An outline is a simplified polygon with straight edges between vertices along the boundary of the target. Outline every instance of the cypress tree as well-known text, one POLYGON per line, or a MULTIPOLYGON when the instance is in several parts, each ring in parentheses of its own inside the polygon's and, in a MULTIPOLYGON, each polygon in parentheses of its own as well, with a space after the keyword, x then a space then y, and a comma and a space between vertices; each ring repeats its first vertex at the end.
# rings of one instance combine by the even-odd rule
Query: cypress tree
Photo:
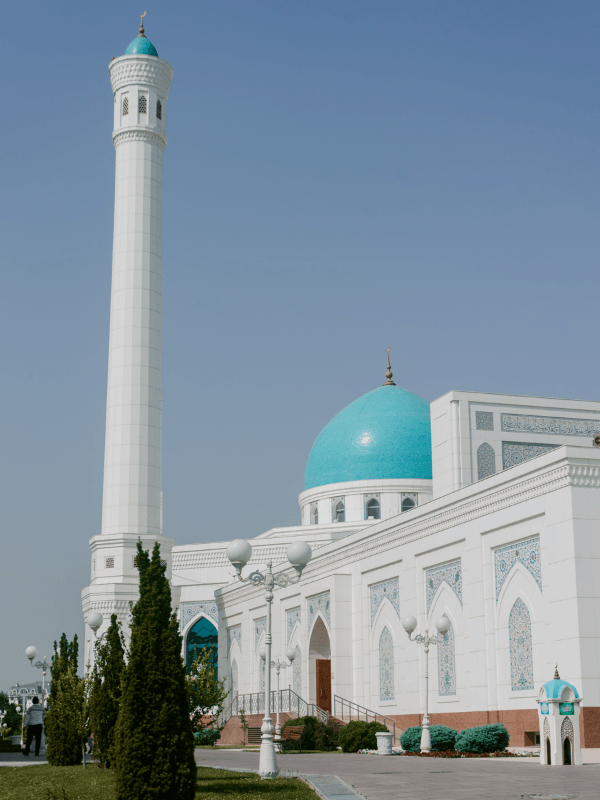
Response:
POLYGON ((128 663, 123 673, 122 692, 116 733, 117 751, 116 773, 117 781, 117 800, 193 800, 195 794, 196 774, 192 728, 189 714, 185 680, 185 668, 182 657, 182 641, 175 616, 171 610, 171 592, 160 557, 159 544, 155 544, 151 559, 138 542, 137 564, 140 578, 139 590, 140 596, 132 611, 131 640, 128 663))
POLYGON ((121 684, 122 674, 125 666, 123 637, 120 625, 117 621, 117 617, 114 613, 105 635, 96 645, 95 660, 90 682, 89 711, 90 726, 94 739, 94 753, 107 768, 115 764, 115 733, 121 695, 121 684))
POLYGON ((55 642, 51 668, 52 680, 45 726, 47 741, 47 759, 52 766, 68 766, 79 764, 82 759, 82 743, 86 713, 85 692, 85 681, 77 676, 78 648, 77 635, 70 643, 63 632, 59 645, 55 642))

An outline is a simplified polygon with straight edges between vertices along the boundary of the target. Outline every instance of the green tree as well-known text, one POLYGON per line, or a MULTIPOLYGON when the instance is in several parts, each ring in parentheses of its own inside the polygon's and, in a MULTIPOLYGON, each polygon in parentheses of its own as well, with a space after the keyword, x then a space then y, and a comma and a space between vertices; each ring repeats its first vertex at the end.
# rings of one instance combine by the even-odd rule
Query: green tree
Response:
POLYGON ((47 741, 47 759, 52 766, 70 766, 80 763, 82 758, 82 747, 87 711, 84 679, 77 676, 78 644, 77 635, 70 643, 63 632, 59 645, 55 641, 52 662, 52 680, 45 726, 47 741))
POLYGON ((2 731, 3 736, 17 735, 21 733, 22 717, 16 710, 16 705, 9 702, 8 696, 4 693, 0 691, 0 711, 5 711, 7 712, 2 723, 7 726, 2 731))
POLYGON ((225 687, 226 679, 219 680, 212 658, 211 648, 205 647, 193 661, 186 679, 190 716, 194 732, 199 732, 204 728, 213 727, 218 716, 223 710, 224 704, 229 692, 225 687))
POLYGON ((132 611, 131 639, 128 662, 123 672, 122 691, 116 734, 117 753, 116 770, 118 800, 193 800, 195 794, 196 772, 194 745, 185 678, 185 668, 181 654, 182 644, 176 618, 171 609, 171 590, 165 575, 165 566, 161 562, 159 544, 155 544, 151 559, 138 542, 139 599, 132 611))
POLYGON ((96 643, 94 666, 91 674, 89 704, 89 724, 94 737, 94 754, 108 767, 114 765, 116 759, 115 744, 115 732, 121 696, 121 681, 125 663, 125 646, 120 624, 114 613, 105 635, 96 643))

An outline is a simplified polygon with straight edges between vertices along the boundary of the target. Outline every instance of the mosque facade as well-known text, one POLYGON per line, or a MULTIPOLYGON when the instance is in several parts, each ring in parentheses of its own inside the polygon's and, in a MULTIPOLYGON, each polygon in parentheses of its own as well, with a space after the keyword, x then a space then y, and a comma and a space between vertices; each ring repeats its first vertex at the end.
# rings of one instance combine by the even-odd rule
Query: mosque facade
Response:
MULTIPOLYGON (((252 556, 243 575, 272 562, 274 572, 287 572, 286 548, 292 541, 308 541, 314 553, 299 582, 276 590, 272 608, 273 658, 283 658, 290 647, 296 653, 292 664, 281 672, 281 686, 332 714, 343 700, 394 720, 399 730, 420 723, 425 706, 425 653, 409 639, 400 620, 414 615, 418 633, 435 632, 435 621, 445 614, 452 624, 441 642, 430 649, 428 702, 432 724, 447 724, 457 729, 497 721, 507 725, 513 746, 534 745, 539 734, 537 698, 559 662, 561 673, 580 688, 582 748, 600 747, 600 403, 451 390, 431 404, 395 384, 389 362, 383 383, 347 405, 317 436, 306 463, 305 484, 299 495, 300 525, 273 528, 251 540, 252 556)), ((227 542, 180 545, 163 533, 161 475, 162 371, 162 251, 161 240, 162 156, 166 143, 167 102, 172 70, 141 31, 139 37, 109 67, 114 99, 114 139, 117 166, 102 531, 91 540, 91 582, 82 592, 84 618, 100 610, 106 627, 115 612, 127 630, 129 603, 137 600, 136 542, 148 549, 158 541, 171 585, 188 663, 196 645, 209 645, 233 696, 260 694, 264 687, 264 663, 258 655, 266 635, 266 603, 263 588, 234 581, 234 571, 226 556, 227 542)), ((94 635, 86 623, 86 663, 92 659, 94 635)))

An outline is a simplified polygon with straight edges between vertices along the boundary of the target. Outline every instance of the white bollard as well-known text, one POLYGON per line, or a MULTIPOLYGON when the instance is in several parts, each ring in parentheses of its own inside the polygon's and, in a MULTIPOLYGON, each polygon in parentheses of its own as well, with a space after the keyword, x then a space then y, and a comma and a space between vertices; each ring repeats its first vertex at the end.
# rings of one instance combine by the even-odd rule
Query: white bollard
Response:
POLYGON ((390 732, 376 732, 377 744, 377 755, 392 755, 392 742, 393 734, 390 732))

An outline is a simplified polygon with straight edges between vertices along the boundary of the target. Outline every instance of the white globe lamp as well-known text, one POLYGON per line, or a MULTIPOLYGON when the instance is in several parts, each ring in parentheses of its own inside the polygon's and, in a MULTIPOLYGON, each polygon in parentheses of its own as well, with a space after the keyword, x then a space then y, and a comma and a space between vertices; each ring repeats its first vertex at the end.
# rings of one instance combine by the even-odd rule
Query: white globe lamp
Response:
POLYGON ((27 658, 29 659, 30 663, 32 663, 35 658, 36 657, 38 652, 36 647, 34 646, 29 646, 28 648, 27 646, 25 653, 27 658))
POLYGON ((288 647, 286 651, 286 655, 287 659, 292 663, 296 656, 296 652, 294 648, 288 647))
POLYGON ((236 539, 231 542, 227 548, 226 555, 235 568, 238 576, 241 576, 241 570, 248 562, 252 555, 252 547, 246 540, 240 539, 236 539))
POLYGON ((259 656, 264 662, 266 659, 266 648, 263 644, 259 650, 259 656))
POLYGON ((416 629, 417 625, 417 620, 412 616, 408 616, 403 618, 401 622, 404 629, 409 635, 416 629))
POLYGON ((97 632, 103 622, 103 616, 99 611, 94 611, 89 614, 87 619, 87 623, 92 630, 95 637, 97 632))
POLYGON ((442 635, 446 634, 449 629, 451 624, 449 619, 445 614, 436 621, 436 628, 442 635))
POLYGON ((306 542, 299 541, 293 543, 288 546, 286 553, 287 558, 299 575, 301 575, 303 570, 312 558, 312 551, 310 547, 306 542))

